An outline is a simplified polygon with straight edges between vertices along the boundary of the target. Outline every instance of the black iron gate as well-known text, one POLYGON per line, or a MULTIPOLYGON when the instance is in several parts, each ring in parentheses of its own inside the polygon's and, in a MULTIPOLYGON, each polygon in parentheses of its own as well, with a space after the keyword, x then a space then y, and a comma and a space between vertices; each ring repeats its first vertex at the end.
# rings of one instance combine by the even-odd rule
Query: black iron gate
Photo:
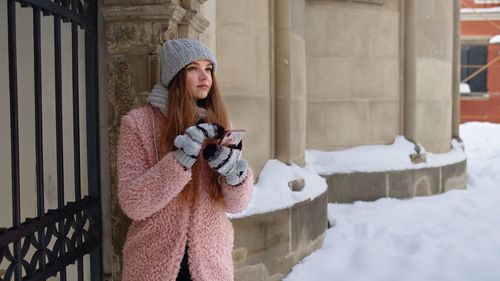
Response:
POLYGON ((0 189, 8 191, 12 189, 12 226, 0 226, 0 280, 45 280, 52 276, 58 276, 62 280, 83 280, 89 276, 91 280, 102 280, 101 250, 100 169, 99 154, 97 68, 97 0, 1 0, 7 2, 7 16, 9 85, 2 85, 2 95, 10 95, 10 133, 12 186, 1 185, 0 189), (16 20, 16 12, 20 9, 32 9, 33 39, 33 100, 35 111, 34 127, 36 159, 36 217, 28 218, 21 216, 21 190, 28 187, 21 185, 19 151, 19 109, 22 104, 18 104, 18 76, 16 20), (55 98, 55 125, 57 185, 57 209, 45 209, 43 138, 42 100, 55 98), (72 124, 73 138, 73 149, 74 201, 65 200, 64 173, 63 142, 63 122, 62 95, 71 95, 73 105, 72 110, 73 120, 63 120, 72 124), (41 16, 53 18, 53 29, 54 81, 43 81, 41 49, 41 16), (87 194, 82 194, 81 182, 81 157, 79 95, 85 94, 87 169, 87 194), (71 40, 72 93, 62 93, 61 40, 71 40), (85 93, 79 93, 78 53, 78 31, 83 29, 84 33, 85 55, 85 93), (64 23, 71 25, 71 38, 61 38, 61 27, 64 23), (54 93, 42 93, 42 83, 54 83, 54 93), (77 270, 73 277, 68 275, 67 266, 76 263, 77 270), (84 268, 83 259, 90 256, 90 264, 84 268))

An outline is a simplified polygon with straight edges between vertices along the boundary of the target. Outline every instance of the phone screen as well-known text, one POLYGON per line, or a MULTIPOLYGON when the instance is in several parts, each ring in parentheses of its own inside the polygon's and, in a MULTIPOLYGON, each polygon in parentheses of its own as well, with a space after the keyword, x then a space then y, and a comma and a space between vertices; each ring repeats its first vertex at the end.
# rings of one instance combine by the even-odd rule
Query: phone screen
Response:
POLYGON ((220 142, 219 144, 224 146, 235 145, 239 144, 243 138, 244 134, 245 136, 246 131, 241 129, 237 129, 233 130, 229 130, 225 132, 224 136, 220 142))

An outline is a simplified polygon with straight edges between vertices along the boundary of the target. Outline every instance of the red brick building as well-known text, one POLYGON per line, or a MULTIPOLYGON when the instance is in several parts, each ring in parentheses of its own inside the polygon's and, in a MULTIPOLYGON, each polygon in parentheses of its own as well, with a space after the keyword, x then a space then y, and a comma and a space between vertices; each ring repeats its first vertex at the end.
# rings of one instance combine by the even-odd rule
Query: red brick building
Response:
POLYGON ((470 93, 462 93, 461 100, 461 122, 474 121, 486 121, 500 123, 500 21, 500 0, 461 0, 461 40, 462 44, 461 49, 461 81, 467 83, 470 88, 470 93))

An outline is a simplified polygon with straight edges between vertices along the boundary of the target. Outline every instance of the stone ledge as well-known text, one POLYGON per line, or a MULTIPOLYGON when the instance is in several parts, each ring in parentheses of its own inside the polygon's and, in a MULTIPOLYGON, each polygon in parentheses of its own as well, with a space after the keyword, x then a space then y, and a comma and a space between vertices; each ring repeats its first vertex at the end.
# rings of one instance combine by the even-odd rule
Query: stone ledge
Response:
POLYGON ((173 18, 176 22, 180 22, 187 12, 182 7, 177 4, 151 4, 147 5, 126 5, 106 6, 102 7, 101 12, 106 21, 120 21, 143 20, 150 20, 167 21, 173 18))
POLYGON ((412 169, 396 171, 370 172, 359 172, 325 175, 321 175, 326 178, 328 186, 328 201, 338 203, 351 203, 358 200, 365 201, 372 201, 377 199, 386 197, 395 198, 411 198, 417 196, 427 196, 442 193, 454 189, 465 189, 467 183, 466 164, 466 160, 460 162, 444 166, 418 169, 412 169))
POLYGON ((235 270, 235 280, 242 281, 263 281, 280 280, 286 276, 294 265, 306 256, 320 248, 323 242, 327 228, 327 190, 314 199, 300 202, 290 207, 263 214, 258 214, 241 218, 231 219, 235 232, 233 258, 235 270))

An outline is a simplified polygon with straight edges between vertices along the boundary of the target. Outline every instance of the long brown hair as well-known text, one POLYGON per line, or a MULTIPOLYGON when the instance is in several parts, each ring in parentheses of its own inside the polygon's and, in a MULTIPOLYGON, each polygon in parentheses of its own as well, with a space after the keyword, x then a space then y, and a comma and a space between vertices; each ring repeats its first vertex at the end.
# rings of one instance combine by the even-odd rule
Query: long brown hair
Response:
MULTIPOLYGON (((183 134, 187 128, 193 125, 198 121, 196 101, 186 89, 186 85, 187 67, 183 67, 174 77, 168 86, 168 102, 166 116, 166 126, 160 138, 162 144, 161 149, 162 153, 165 154, 177 148, 174 145, 174 140, 177 135, 183 134)), ((207 182, 208 191, 212 198, 218 201, 223 197, 217 181, 218 173, 209 167, 201 153, 192 168, 192 179, 187 185, 181 193, 181 197, 187 200, 194 198, 194 196, 198 191, 198 187, 193 183, 207 182), (200 173, 201 169, 209 169, 212 181, 208 182, 204 179, 200 179, 200 173)), ((208 115, 204 118, 207 123, 216 123, 228 129, 229 122, 223 101, 218 90, 216 80, 212 70, 212 85, 208 94, 204 101, 208 115)))

